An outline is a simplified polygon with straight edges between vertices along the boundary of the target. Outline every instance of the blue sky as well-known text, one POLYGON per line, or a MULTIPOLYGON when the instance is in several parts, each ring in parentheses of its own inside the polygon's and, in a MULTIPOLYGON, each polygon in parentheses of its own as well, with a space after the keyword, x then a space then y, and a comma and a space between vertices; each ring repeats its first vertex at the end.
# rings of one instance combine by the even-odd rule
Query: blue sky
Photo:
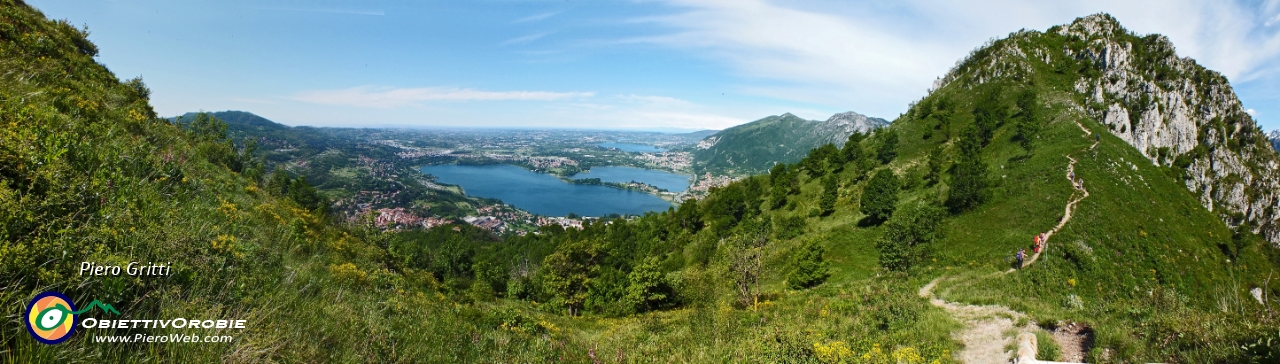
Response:
POLYGON ((1042 30, 1095 12, 1111 12, 1131 31, 1169 35, 1180 53, 1228 76, 1245 106, 1267 131, 1280 128, 1280 1, 1081 1, 1068 3, 1010 0, 947 1, 677 0, 629 1, 178 1, 143 0, 85 1, 29 0, 49 17, 87 26, 100 50, 99 60, 122 78, 141 76, 153 91, 152 102, 162 116, 192 111, 246 110, 289 125, 342 126, 439 126, 679 130, 718 129, 785 112, 816 120, 847 110, 892 120, 963 56, 987 40, 1024 28, 1042 30))

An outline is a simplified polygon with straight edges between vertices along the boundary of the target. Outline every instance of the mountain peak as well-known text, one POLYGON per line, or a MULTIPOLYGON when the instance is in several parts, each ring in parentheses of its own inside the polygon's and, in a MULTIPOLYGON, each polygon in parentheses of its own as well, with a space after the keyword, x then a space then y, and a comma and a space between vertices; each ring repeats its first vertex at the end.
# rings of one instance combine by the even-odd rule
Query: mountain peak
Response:
POLYGON ((1124 29, 1114 17, 1107 13, 1098 13, 1083 17, 1078 18, 1067 27, 1059 30, 1059 34, 1066 34, 1065 32, 1070 32, 1079 33, 1090 36, 1104 36, 1124 31, 1124 29))
MULTIPOLYGON (((889 121, 879 118, 870 117, 851 111, 835 114, 826 120, 820 128, 830 129, 824 133, 842 138, 846 138, 854 132, 866 133, 874 129, 888 125, 889 121)), ((844 140, 833 140, 832 142, 838 145, 843 145, 844 140)))
POLYGON ((991 42, 973 52, 936 83, 934 90, 956 86, 967 89, 1013 85, 1031 86, 1028 80, 1048 81, 1042 70, 1071 77, 1059 87, 1073 91, 1085 101, 1078 108, 1116 137, 1133 147, 1152 164, 1181 171, 1187 188, 1198 195, 1201 203, 1233 226, 1247 223, 1251 230, 1280 246, 1280 213, 1273 208, 1280 195, 1280 176, 1266 168, 1255 167, 1280 165, 1280 159, 1267 137, 1242 107, 1226 77, 1202 66, 1190 58, 1179 57, 1171 41, 1160 34, 1139 35, 1125 29, 1111 15, 1100 13, 1076 19, 1070 24, 1052 27, 1047 32, 1021 31, 991 42))

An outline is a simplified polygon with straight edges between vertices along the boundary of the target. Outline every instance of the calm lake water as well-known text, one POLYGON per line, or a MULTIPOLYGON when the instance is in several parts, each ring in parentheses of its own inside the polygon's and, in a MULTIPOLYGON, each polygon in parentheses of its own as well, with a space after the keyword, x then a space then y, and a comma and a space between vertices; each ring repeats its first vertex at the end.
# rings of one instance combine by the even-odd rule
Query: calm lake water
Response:
POLYGON ((604 216, 612 213, 623 214, 641 214, 651 211, 663 211, 673 205, 655 196, 640 192, 623 190, 602 186, 569 184, 551 175, 532 172, 519 167, 508 165, 437 165, 420 168, 423 172, 437 177, 439 182, 461 186, 468 195, 499 199, 506 203, 533 213, 550 216, 564 216, 570 213, 588 216, 604 216))
POLYGON ((639 168, 619 166, 602 166, 593 167, 587 172, 577 174, 571 177, 575 179, 598 178, 605 182, 627 183, 633 181, 646 183, 673 192, 681 192, 688 188, 690 181, 690 176, 683 175, 660 171, 639 168))
POLYGON ((665 149, 649 145, 626 143, 609 142, 607 143, 601 143, 597 145, 603 148, 610 148, 617 149, 628 152, 634 152, 649 153, 662 152, 666 151, 665 149))

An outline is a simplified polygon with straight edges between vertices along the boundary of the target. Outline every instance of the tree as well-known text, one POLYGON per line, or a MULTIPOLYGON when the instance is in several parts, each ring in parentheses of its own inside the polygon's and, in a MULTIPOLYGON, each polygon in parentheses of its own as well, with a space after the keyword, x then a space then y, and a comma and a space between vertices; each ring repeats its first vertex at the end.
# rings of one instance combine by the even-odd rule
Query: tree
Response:
POLYGON ((940 97, 936 103, 934 103, 934 110, 929 117, 937 119, 937 124, 934 128, 942 133, 944 137, 944 142, 952 137, 951 123, 953 114, 952 103, 949 98, 944 97, 940 97))
POLYGON ((763 251, 767 241, 767 229, 762 228, 768 224, 752 224, 753 228, 747 228, 730 240, 729 263, 729 274, 735 286, 735 294, 743 306, 754 306, 758 301, 760 290, 759 283, 763 268, 763 251))
POLYGON ((587 298, 591 281, 599 270, 599 261, 601 257, 601 244, 593 240, 571 240, 562 243, 555 251, 544 258, 542 266, 545 274, 542 278, 543 287, 546 292, 554 297, 554 301, 568 308, 570 316, 576 315, 581 309, 587 298))
POLYGON ((998 93, 994 87, 982 93, 974 112, 975 120, 974 124, 977 128, 979 139, 979 145, 984 147, 992 140, 995 132, 1003 122, 1007 112, 1006 107, 1001 104, 998 93))
POLYGON ((772 208, 776 209, 782 206, 786 203, 786 199, 791 189, 792 179, 791 175, 786 164, 779 163, 771 169, 770 178, 771 182, 770 201, 772 208))
POLYGON ((247 137, 244 140, 244 147, 240 154, 242 162, 244 176, 257 183, 262 182, 263 175, 265 174, 265 165, 262 159, 256 157, 256 153, 258 146, 257 138, 247 137))
POLYGON ((801 166, 810 172, 810 177, 815 178, 822 176, 830 169, 834 169, 834 165, 830 166, 827 165, 832 158, 840 155, 840 150, 832 144, 828 143, 812 150, 807 157, 800 162, 801 166))
POLYGON ((985 199, 987 166, 982 160, 980 155, 981 143, 980 134, 976 127, 971 126, 963 132, 958 144, 959 154, 956 164, 952 170, 952 175, 947 204, 953 213, 959 213, 970 209, 982 203, 985 199))
MULTIPOLYGON (((220 142, 227 139, 227 124, 218 118, 209 113, 202 112, 197 114, 194 119, 186 127, 187 133, 194 139, 201 141, 213 141, 220 142)), ((178 122, 180 125, 183 121, 180 116, 178 122)))
POLYGON ((312 186, 307 182, 305 176, 300 176, 289 184, 288 193, 289 198, 305 209, 315 211, 321 214, 327 214, 329 205, 328 199, 322 195, 312 186))
POLYGON ((679 227, 687 231, 695 232, 701 230, 703 223, 700 214, 697 200, 693 199, 689 199, 682 202, 677 210, 676 208, 671 215, 679 227))
POLYGON ((885 130, 881 135, 881 143, 877 148, 876 155, 877 159, 883 164, 887 164, 896 158, 898 154, 898 148, 899 138, 897 132, 886 127, 885 130))
POLYGON ((666 306, 674 297, 674 292, 672 288, 666 281, 659 267, 658 257, 647 257, 628 274, 629 284, 626 289, 625 299, 628 305, 633 306, 636 312, 645 312, 666 306))
POLYGON ((929 185, 935 185, 941 181, 941 174, 943 170, 945 161, 943 151, 941 147, 936 147, 929 152, 927 163, 927 171, 925 178, 929 185))
POLYGON ((898 199, 898 192, 901 188, 900 183, 896 175, 890 169, 880 169, 867 184, 861 196, 861 211, 869 217, 877 221, 886 221, 892 214, 898 199))
POLYGON ((825 249, 821 245, 814 241, 810 241, 799 247, 799 251, 793 255, 792 268, 787 280, 788 286, 793 289, 800 289, 813 287, 824 282, 829 276, 829 263, 824 260, 825 249))
POLYGON ((1036 102, 1036 94, 1030 89, 1024 89, 1018 96, 1016 103, 1019 110, 1017 116, 1015 127, 1015 138, 1024 149, 1030 154, 1033 150, 1034 146, 1034 142, 1040 130, 1040 125, 1036 119, 1038 111, 1038 105, 1036 102))
POLYGON ((819 207, 823 216, 829 215, 835 211, 835 207, 838 197, 839 192, 838 179, 838 175, 834 174, 829 174, 823 180, 823 193, 820 200, 819 207))
POLYGON ((879 260, 882 267, 896 271, 906 271, 917 261, 926 256, 928 244, 938 239, 938 227, 945 214, 944 209, 930 204, 921 203, 905 207, 891 218, 885 225, 885 233, 877 240, 875 245, 880 254, 879 260))
POLYGON ((286 196, 288 192, 288 189, 291 183, 291 179, 289 176, 287 171, 281 165, 277 165, 268 180, 266 188, 269 193, 276 196, 286 196))
POLYGON ((853 163, 856 165, 860 165, 860 163, 866 156, 861 144, 865 137, 863 133, 854 131, 854 133, 850 135, 843 148, 841 151, 843 157, 844 163, 853 163))
POLYGON ((781 215, 774 215, 773 219, 778 227, 775 235, 777 239, 789 239, 803 235, 807 222, 805 218, 801 216, 782 217, 781 215))

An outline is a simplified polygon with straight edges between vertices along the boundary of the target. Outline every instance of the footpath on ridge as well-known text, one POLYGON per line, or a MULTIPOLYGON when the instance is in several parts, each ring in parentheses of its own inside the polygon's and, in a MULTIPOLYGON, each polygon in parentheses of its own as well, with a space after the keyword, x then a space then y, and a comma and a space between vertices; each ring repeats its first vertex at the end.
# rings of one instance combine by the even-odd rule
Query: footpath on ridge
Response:
MULTIPOLYGON (((965 346, 958 354, 958 359, 965 363, 1053 363, 1036 359, 1037 346, 1036 338, 1031 332, 1042 329, 1032 322, 1017 330, 1022 332, 1017 336, 1018 344, 1016 355, 1005 350, 1012 339, 1004 334, 1015 329, 1015 322, 1029 316, 1002 305, 974 305, 946 301, 936 296, 932 291, 940 281, 956 279, 944 276, 933 280, 919 290, 918 295, 929 300, 932 305, 942 308, 966 325, 964 329, 953 336, 965 346)), ((1076 192, 1064 208, 1064 213, 1058 224, 1045 234, 1041 249, 1024 262, 1022 270, 1034 264, 1043 252, 1048 250, 1048 243, 1053 234, 1062 228, 1070 221, 1077 203, 1090 196, 1082 181, 1074 176, 1075 159, 1067 154, 1069 162, 1066 174, 1076 192)), ((1062 335, 1054 334, 1054 338, 1060 349, 1064 360, 1081 363, 1084 357, 1083 338, 1077 335, 1062 335)), ((1092 132, 1076 121, 1087 137, 1092 136, 1092 132)), ((1016 269, 993 273, 999 275, 1014 273, 1016 269)), ((1096 140, 1087 150, 1092 150, 1100 142, 1096 140)))

